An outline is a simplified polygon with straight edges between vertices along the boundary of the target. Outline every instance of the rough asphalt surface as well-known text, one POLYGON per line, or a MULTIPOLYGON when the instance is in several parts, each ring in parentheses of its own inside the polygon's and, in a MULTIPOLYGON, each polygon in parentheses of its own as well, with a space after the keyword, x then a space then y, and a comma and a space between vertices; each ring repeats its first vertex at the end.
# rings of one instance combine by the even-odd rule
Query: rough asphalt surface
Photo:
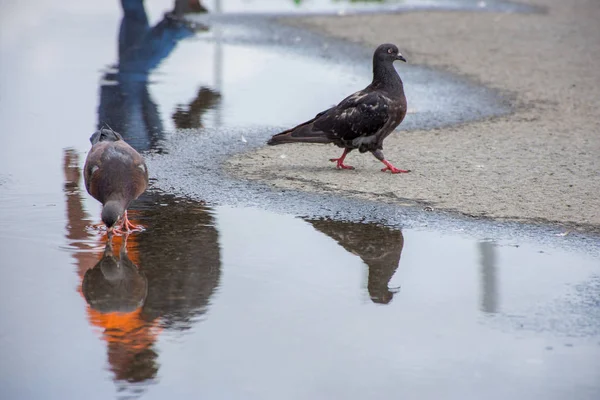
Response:
MULTIPOLYGON (((392 175, 380 172, 381 165, 374 157, 352 153, 346 160, 358 169, 351 171, 337 171, 327 159, 339 156, 339 148, 326 145, 282 145, 236 155, 227 162, 228 170, 238 177, 266 182, 276 187, 338 194, 372 200, 404 204, 408 200, 427 204, 437 209, 451 210, 470 215, 521 221, 552 221, 583 230, 598 231, 600 227, 600 26, 600 2, 593 0, 562 1, 558 0, 528 0, 527 3, 546 7, 543 13, 523 14, 489 12, 423 11, 389 15, 332 16, 291 19, 286 22, 374 47, 383 42, 395 42, 410 62, 452 72, 505 93, 516 111, 508 115, 438 129, 395 132, 385 140, 384 149, 386 157, 399 168, 412 169, 410 174, 392 175)), ((401 75, 403 65, 396 65, 401 75)))

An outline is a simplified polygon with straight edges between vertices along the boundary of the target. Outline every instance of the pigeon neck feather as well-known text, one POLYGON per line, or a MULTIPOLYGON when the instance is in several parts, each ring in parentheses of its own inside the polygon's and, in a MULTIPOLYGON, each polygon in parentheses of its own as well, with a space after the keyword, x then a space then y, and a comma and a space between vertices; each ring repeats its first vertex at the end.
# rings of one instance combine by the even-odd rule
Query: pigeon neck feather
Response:
POLYGON ((372 86, 375 88, 384 88, 388 90, 395 91, 393 90, 403 89, 403 85, 402 81, 393 65, 393 62, 386 61, 382 61, 375 58, 373 64, 373 79, 372 86))

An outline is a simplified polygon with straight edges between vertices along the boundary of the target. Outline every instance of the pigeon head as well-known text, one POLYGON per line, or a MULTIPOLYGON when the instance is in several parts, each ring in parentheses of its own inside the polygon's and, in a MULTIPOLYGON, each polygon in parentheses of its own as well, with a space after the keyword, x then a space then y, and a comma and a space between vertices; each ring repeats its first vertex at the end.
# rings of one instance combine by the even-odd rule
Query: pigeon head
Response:
POLYGON ((108 200, 104 205, 102 209, 101 217, 106 226, 110 233, 113 227, 123 215, 125 211, 125 205, 123 201, 113 200, 108 200))
POLYGON ((406 62, 406 60, 399 51, 397 46, 393 44, 382 44, 375 50, 374 57, 377 60, 381 62, 387 62, 392 63, 397 60, 401 61, 406 62))

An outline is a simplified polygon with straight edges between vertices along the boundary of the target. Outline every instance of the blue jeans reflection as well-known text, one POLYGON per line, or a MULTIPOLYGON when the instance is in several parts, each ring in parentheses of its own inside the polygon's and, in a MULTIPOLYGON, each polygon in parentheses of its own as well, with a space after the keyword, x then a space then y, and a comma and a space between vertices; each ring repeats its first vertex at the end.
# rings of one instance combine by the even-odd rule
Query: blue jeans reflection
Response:
POLYGON ((148 91, 148 81, 151 71, 159 65, 161 61, 168 57, 181 39, 193 35, 193 30, 191 25, 177 18, 174 13, 167 13, 161 21, 153 27, 150 28, 143 0, 120 0, 124 14, 121 23, 119 34, 118 65, 111 71, 106 73, 100 88, 100 103, 98 113, 98 128, 106 124, 123 135, 126 141, 139 151, 144 151, 157 148, 163 134, 163 129, 157 106, 153 101, 148 91))

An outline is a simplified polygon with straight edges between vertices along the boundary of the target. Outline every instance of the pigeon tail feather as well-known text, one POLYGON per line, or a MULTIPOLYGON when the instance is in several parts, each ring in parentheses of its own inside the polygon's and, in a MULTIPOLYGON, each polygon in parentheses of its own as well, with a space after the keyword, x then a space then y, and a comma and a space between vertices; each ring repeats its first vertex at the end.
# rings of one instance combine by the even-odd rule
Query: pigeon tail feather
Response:
POLYGON ((310 143, 327 144, 332 142, 327 136, 325 132, 317 131, 312 131, 307 123, 296 127, 285 131, 275 135, 266 143, 269 145, 276 145, 288 143, 310 143))
POLYGON ((108 141, 111 142, 115 142, 124 139, 120 134, 110 129, 103 128, 93 133, 89 140, 93 146, 94 145, 100 142, 108 141))

